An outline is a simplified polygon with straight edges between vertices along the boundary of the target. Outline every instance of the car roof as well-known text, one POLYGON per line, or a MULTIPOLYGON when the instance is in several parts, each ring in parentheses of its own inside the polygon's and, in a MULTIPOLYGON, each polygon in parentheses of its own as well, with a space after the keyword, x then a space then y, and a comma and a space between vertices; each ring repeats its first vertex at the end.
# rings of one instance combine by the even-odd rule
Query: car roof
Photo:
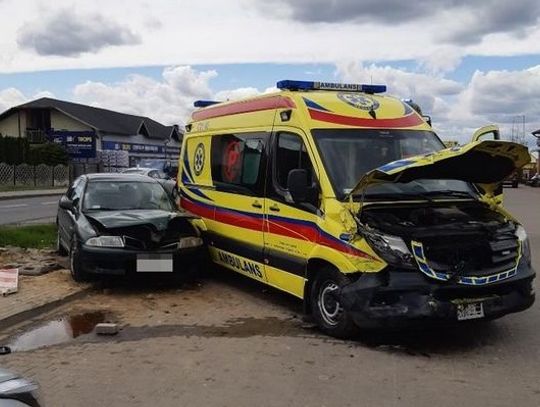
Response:
POLYGON ((85 177, 90 181, 121 181, 142 182, 146 182, 159 183, 156 179, 144 175, 132 173, 93 173, 91 174, 86 174, 85 177))
POLYGON ((127 171, 134 171, 147 172, 155 170, 157 171, 159 169, 147 167, 131 167, 121 171, 124 173, 127 171))

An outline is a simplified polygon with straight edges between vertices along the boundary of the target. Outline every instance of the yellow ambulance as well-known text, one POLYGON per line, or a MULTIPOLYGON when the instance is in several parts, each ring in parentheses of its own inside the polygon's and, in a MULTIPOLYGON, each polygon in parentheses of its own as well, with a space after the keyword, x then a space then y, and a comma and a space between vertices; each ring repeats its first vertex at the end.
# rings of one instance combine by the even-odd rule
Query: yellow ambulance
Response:
POLYGON ((196 225, 206 241, 213 262, 302 299, 306 310, 324 332, 337 337, 351 337, 359 327, 386 326, 434 321, 452 322, 495 318, 530 307, 534 301, 532 283, 535 273, 531 265, 530 248, 525 230, 501 205, 494 192, 505 177, 530 161, 526 146, 484 137, 491 131, 498 138, 495 128, 475 133, 476 142, 447 149, 423 118, 406 102, 385 94, 385 86, 284 80, 277 83, 278 92, 237 101, 225 102, 199 101, 186 130, 180 158, 178 183, 182 208, 199 216, 196 225))

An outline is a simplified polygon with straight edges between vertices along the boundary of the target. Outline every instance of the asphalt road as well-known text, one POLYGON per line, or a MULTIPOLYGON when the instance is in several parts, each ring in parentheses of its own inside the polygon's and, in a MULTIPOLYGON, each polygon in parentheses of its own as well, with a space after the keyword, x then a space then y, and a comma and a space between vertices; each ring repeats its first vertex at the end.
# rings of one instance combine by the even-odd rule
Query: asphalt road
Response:
POLYGON ((54 220, 56 216, 58 202, 60 195, 56 196, 45 196, 29 198, 14 199, 4 200, 0 200, 0 225, 7 224, 40 221, 46 222, 54 220))
MULTIPOLYGON (((60 406, 236 406, 308 406, 312 407, 377 406, 454 407, 458 406, 523 407, 540 407, 540 306, 537 302, 530 310, 494 321, 461 325, 457 327, 419 330, 405 330, 394 333, 366 332, 355 341, 342 341, 326 337, 303 323, 300 317, 301 305, 295 299, 224 270, 219 270, 216 274, 179 289, 170 285, 134 284, 114 285, 4 333, 13 338, 35 326, 65 315, 80 315, 86 312, 103 312, 106 320, 117 322, 123 328, 117 336, 103 337, 84 335, 62 344, 0 356, 0 364, 36 379, 42 385, 42 393, 47 405, 60 406)), ((521 188, 506 190, 506 205, 525 225, 531 239, 535 268, 540 271, 540 189, 521 188)), ((36 338, 47 338, 46 331, 37 331, 36 338)), ((80 318, 72 317, 70 321, 76 321, 80 332, 80 318)))

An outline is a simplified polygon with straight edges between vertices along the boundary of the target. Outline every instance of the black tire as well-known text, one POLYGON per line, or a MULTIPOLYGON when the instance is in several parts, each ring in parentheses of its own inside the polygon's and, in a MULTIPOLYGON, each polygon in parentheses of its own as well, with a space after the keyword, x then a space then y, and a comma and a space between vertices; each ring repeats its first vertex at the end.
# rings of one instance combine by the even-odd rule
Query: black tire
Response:
POLYGON ((344 309, 339 303, 339 299, 332 295, 333 291, 339 292, 341 288, 350 283, 349 279, 344 275, 336 270, 331 268, 326 268, 317 273, 311 288, 310 297, 313 317, 321 331, 331 336, 344 339, 353 337, 358 334, 359 330, 348 310, 344 309))
POLYGON ((70 267, 72 278, 77 282, 86 282, 90 280, 90 275, 83 270, 82 268, 79 251, 78 243, 75 237, 73 236, 69 254, 70 263, 70 267))
POLYGON ((60 233, 58 229, 57 231, 56 252, 61 256, 66 256, 68 255, 68 251, 63 247, 60 241, 60 233))

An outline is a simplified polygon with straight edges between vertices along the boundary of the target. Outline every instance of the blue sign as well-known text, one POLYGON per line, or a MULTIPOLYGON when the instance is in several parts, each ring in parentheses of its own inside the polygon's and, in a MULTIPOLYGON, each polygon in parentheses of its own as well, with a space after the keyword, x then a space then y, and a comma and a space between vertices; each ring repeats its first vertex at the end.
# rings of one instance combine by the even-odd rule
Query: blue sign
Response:
POLYGON ((92 131, 50 131, 49 136, 52 142, 62 145, 67 151, 71 158, 95 158, 96 154, 96 150, 95 133, 92 131))
POLYGON ((171 147, 167 147, 164 145, 142 144, 140 143, 128 143, 112 141, 102 141, 102 150, 113 150, 126 151, 130 153, 148 153, 157 154, 174 153, 179 154, 179 148, 171 147))

